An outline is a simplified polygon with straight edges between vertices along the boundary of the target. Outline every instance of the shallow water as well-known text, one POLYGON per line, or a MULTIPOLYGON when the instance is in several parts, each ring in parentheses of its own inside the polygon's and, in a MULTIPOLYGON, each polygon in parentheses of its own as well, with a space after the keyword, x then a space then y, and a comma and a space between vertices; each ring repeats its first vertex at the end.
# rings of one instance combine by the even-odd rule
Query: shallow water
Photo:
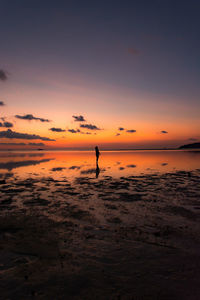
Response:
POLYGON ((47 177, 51 176, 55 179, 62 179, 63 176, 69 180, 78 177, 86 176, 92 178, 110 176, 117 178, 124 176, 151 174, 160 174, 178 171, 191 171, 200 168, 200 151, 156 150, 147 150, 143 151, 102 151, 99 161, 99 173, 96 168, 95 155, 93 151, 25 151, 21 152, 17 151, 4 152, 0 152, 0 174, 4 173, 13 174, 19 178, 35 177, 47 177))
POLYGON ((94 153, 89 151, 75 152, 44 152, 31 152, 0 152, 0 159, 0 279, 1 283, 0 290, 3 299, 34 299, 36 294, 37 299, 57 299, 57 294, 62 299, 167 299, 190 299, 194 300, 199 299, 200 275, 199 255, 200 243, 200 193, 199 189, 200 175, 200 151, 146 151, 102 152, 99 162, 100 174, 96 180, 96 165, 94 153))

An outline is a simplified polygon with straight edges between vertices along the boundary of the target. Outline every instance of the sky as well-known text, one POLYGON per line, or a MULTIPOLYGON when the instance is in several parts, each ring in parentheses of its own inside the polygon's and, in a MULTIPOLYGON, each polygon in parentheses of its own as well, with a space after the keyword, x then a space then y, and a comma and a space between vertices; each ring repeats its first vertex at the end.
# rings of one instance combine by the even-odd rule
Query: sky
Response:
POLYGON ((200 141, 200 88, 199 84, 200 72, 200 62, 199 58, 200 48, 200 2, 196 0, 186 1, 182 0, 122 1, 76 1, 0 0, 0 34, 1 38, 0 67, 0 149, 37 148, 78 148, 89 149, 97 145, 102 148, 109 149, 167 148, 200 141))

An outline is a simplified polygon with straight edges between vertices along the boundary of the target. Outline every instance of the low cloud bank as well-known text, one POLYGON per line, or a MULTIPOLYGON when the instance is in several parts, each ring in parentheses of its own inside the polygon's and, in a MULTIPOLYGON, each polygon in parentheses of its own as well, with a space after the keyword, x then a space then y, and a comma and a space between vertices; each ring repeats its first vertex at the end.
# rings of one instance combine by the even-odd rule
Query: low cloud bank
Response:
POLYGON ((33 134, 21 133, 15 132, 10 129, 6 130, 8 131, 1 131, 0 134, 0 138, 17 139, 34 140, 52 141, 56 141, 53 139, 51 139, 46 137, 42 137, 38 135, 33 134))

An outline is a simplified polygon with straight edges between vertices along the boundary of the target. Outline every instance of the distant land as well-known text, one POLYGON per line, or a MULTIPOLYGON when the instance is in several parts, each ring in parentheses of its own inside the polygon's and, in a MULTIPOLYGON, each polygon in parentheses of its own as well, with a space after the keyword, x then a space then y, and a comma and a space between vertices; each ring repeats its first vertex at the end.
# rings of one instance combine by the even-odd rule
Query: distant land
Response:
MULTIPOLYGON (((152 148, 107 148, 101 147, 100 150, 103 151, 151 151, 172 150, 191 149, 200 149, 200 142, 196 143, 194 143, 182 145, 180 147, 174 148, 170 147, 166 147, 158 148, 160 147, 152 148)), ((48 147, 40 148, 23 148, 25 147, 16 149, 8 148, 0 148, 0 152, 9 151, 53 151, 94 151, 93 147, 79 148, 70 147, 66 148, 52 148, 48 147)))
POLYGON ((180 146, 179 149, 200 149, 200 142, 198 143, 193 143, 180 146))

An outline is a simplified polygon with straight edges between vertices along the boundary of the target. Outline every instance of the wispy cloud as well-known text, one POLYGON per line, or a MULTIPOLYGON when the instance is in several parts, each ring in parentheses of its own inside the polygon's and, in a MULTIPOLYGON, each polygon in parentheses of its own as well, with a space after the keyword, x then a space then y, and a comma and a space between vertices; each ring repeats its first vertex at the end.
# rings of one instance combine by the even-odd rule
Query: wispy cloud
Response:
POLYGON ((36 117, 35 118, 32 114, 28 114, 23 116, 17 115, 15 115, 16 118, 24 120, 29 120, 29 121, 33 120, 37 120, 43 122, 50 122, 50 120, 42 118, 36 117))
POLYGON ((129 129, 131 130, 126 130, 127 133, 135 133, 136 131, 137 130, 129 129))
POLYGON ((74 118, 74 121, 79 122, 85 122, 86 121, 84 117, 84 116, 81 115, 77 116, 73 115, 72 117, 74 118))
POLYGON ((4 123, 0 122, 0 127, 10 128, 14 126, 13 125, 11 122, 2 122, 4 123))
POLYGON ((28 144, 24 143, 0 143, 0 145, 7 146, 24 146, 28 144))
POLYGON ((21 133, 15 132, 10 129, 6 130, 8 131, 1 131, 0 134, 0 138, 17 139, 34 140, 52 141, 56 141, 53 139, 51 139, 46 137, 42 137, 38 135, 33 134, 21 133))
POLYGON ((7 72, 5 70, 1 69, 0 70, 0 80, 3 81, 7 80, 8 79, 7 72))
POLYGON ((164 130, 162 130, 161 133, 164 134, 168 134, 168 132, 164 130))
POLYGON ((55 132, 65 132, 66 130, 59 128, 58 128, 53 127, 49 129, 50 131, 55 132))
POLYGON ((85 128, 91 130, 102 130, 96 126, 97 125, 87 124, 81 124, 80 126, 81 128, 85 128))

